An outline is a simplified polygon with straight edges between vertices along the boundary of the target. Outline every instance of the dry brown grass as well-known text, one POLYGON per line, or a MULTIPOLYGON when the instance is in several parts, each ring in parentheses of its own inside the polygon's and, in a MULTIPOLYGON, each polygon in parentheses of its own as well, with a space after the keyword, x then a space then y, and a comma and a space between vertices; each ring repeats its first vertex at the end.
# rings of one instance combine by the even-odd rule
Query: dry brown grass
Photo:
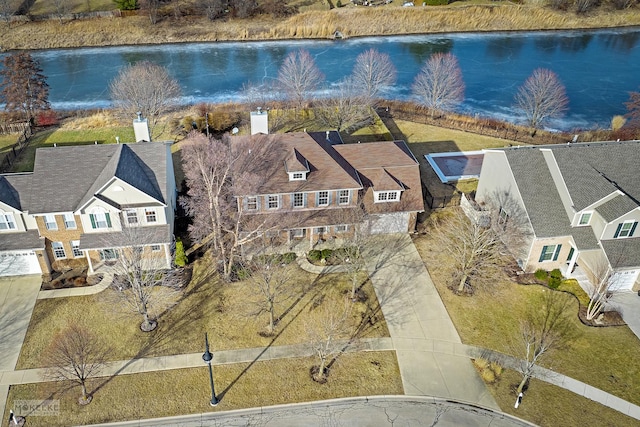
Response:
POLYGON ((640 25, 640 15, 636 8, 620 11, 609 11, 602 9, 592 13, 581 15, 569 12, 558 12, 542 7, 505 3, 497 5, 474 5, 441 7, 413 8, 392 7, 378 8, 347 7, 325 11, 306 11, 286 19, 277 19, 265 16, 244 20, 231 20, 224 22, 211 22, 203 17, 185 17, 178 21, 167 19, 153 26, 145 16, 134 16, 125 18, 76 21, 61 24, 56 21, 25 23, 0 24, 0 32, 4 34, 2 49, 41 49, 59 47, 120 45, 132 44, 237 40, 252 40, 306 38, 328 38, 338 29, 346 37, 377 35, 410 34, 467 31, 498 31, 616 27, 640 25))
MULTIPOLYGON (((472 297, 455 296, 447 287, 452 276, 451 263, 444 252, 437 250, 437 243, 432 240, 428 233, 415 240, 416 246, 424 260, 431 276, 463 342, 511 354, 519 331, 519 322, 531 302, 542 292, 549 291, 546 287, 535 285, 517 285, 505 277, 495 283, 491 290, 478 289, 472 297)), ((586 327, 578 319, 578 301, 566 292, 563 297, 571 300, 571 306, 575 313, 572 322, 578 337, 568 350, 553 353, 544 364, 549 368, 599 388, 636 404, 640 404, 640 363, 636 356, 640 351, 640 340, 626 327, 586 327)))
POLYGON ((332 367, 327 383, 320 385, 310 379, 309 370, 315 362, 314 358, 284 359, 262 362, 214 366, 216 392, 221 399, 219 405, 214 409, 209 406, 210 392, 207 367, 120 376, 93 380, 89 387, 90 392, 97 390, 90 405, 82 407, 77 404, 78 388, 63 393, 59 392, 61 384, 46 383, 12 386, 8 397, 6 413, 3 419, 8 419, 8 411, 15 399, 61 399, 61 414, 57 417, 28 417, 28 425, 48 427, 68 425, 82 425, 131 419, 150 418, 235 409, 354 396, 385 395, 404 394, 396 358, 394 352, 362 352, 341 355, 332 367))
MULTIPOLYGON (((171 311, 160 316, 158 329, 150 334, 139 331, 140 317, 130 313, 119 313, 118 308, 110 304, 113 299, 108 297, 109 290, 93 296, 39 300, 34 309, 29 329, 22 348, 17 369, 23 369, 46 366, 47 360, 42 357, 42 350, 47 348, 56 332, 68 324, 82 322, 100 339, 110 344, 113 350, 110 354, 110 360, 122 360, 131 358, 196 352, 201 351, 203 333, 209 332, 212 349, 221 350, 306 343, 305 322, 313 322, 323 311, 313 308, 325 304, 339 307, 351 285, 349 277, 337 274, 320 276, 302 271, 294 263, 290 266, 296 269, 294 280, 297 287, 296 298, 278 306, 276 312, 281 318, 274 337, 260 336, 268 322, 266 314, 258 318, 248 315, 247 294, 251 289, 245 282, 225 283, 210 275, 205 268, 210 259, 202 259, 196 265, 194 278, 185 291, 183 297, 171 311)), ((361 323, 365 326, 359 337, 384 337, 389 335, 372 286, 366 275, 362 275, 361 282, 368 301, 356 303, 352 315, 355 323, 361 323), (367 325, 365 313, 376 312, 376 321, 374 325, 367 325)))

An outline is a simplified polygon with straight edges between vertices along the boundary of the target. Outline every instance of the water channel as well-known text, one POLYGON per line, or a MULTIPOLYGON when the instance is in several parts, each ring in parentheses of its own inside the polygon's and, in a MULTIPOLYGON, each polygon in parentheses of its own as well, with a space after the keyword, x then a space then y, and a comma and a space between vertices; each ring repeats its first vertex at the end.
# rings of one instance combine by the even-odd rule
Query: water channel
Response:
POLYGON ((566 85, 571 107, 565 117, 548 125, 555 129, 591 128, 595 126, 609 126, 612 116, 626 113, 624 102, 628 100, 629 92, 640 90, 640 28, 611 30, 508 33, 486 33, 374 37, 333 41, 298 41, 199 43, 89 48, 34 51, 33 55, 40 61, 51 87, 50 99, 55 109, 106 107, 110 105, 108 85, 123 65, 143 60, 149 60, 165 66, 180 83, 184 92, 183 103, 216 102, 241 99, 243 83, 266 84, 274 80, 283 60, 290 51, 302 48, 310 51, 327 80, 325 91, 349 74, 359 53, 371 47, 389 54, 398 71, 397 83, 383 94, 390 99, 411 99, 411 83, 426 59, 434 52, 451 52, 458 57, 466 86, 466 99, 459 109, 464 112, 513 121, 521 119, 513 107, 513 98, 518 88, 536 67, 552 68, 566 85))

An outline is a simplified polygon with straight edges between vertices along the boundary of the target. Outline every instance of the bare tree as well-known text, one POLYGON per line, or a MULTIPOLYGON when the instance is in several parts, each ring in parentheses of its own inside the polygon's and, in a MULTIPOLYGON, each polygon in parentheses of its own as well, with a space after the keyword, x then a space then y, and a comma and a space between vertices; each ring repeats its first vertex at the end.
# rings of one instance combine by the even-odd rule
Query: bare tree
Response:
POLYGON ((302 108, 309 97, 310 93, 320 86, 324 79, 324 77, 316 65, 315 61, 309 52, 301 49, 290 53, 285 59, 278 73, 277 82, 279 87, 289 99, 295 103, 298 107, 302 108))
POLYGON ((164 251, 156 252, 152 251, 151 246, 160 242, 166 236, 156 236, 157 231, 155 227, 133 226, 122 227, 122 231, 114 233, 104 239, 104 245, 114 251, 116 255, 112 269, 114 276, 111 286, 114 291, 113 295, 122 303, 122 307, 139 314, 144 319, 139 328, 145 333, 154 330, 157 326, 157 314, 171 307, 177 300, 182 283, 180 277, 169 268, 164 251))
POLYGON ((434 222, 431 232, 442 251, 448 253, 455 268, 455 280, 457 284, 457 292, 464 292, 473 280, 480 281, 489 279, 493 268, 503 260, 500 254, 501 243, 498 235, 489 224, 467 218, 461 208, 455 208, 449 217, 434 222))
POLYGON ((380 95, 381 90, 386 86, 392 86, 396 81, 396 69, 389 56, 374 49, 370 49, 358 55, 352 73, 352 79, 354 85, 366 99, 369 105, 373 105, 375 101, 380 95))
POLYGON ((629 100, 625 104, 628 112, 625 117, 629 119, 625 126, 639 128, 640 126, 640 92, 629 92, 629 100))
POLYGON ((319 307, 320 313, 313 321, 309 321, 305 326, 305 330, 309 344, 314 353, 317 357, 318 365, 313 367, 312 372, 313 380, 321 383, 325 382, 328 375, 327 369, 327 362, 330 357, 334 356, 343 351, 348 344, 348 340, 351 336, 355 329, 352 323, 352 305, 346 298, 341 308, 324 303, 319 307))
POLYGON ((352 79, 346 79, 340 83, 338 89, 332 92, 330 97, 319 99, 317 103, 316 115, 324 125, 331 129, 342 130, 349 125, 353 125, 371 118, 371 112, 367 100, 353 83, 352 79))
POLYGON ((79 404, 84 405, 91 402, 93 396, 87 393, 87 381, 91 378, 99 375, 110 351, 104 340, 98 339, 86 328, 77 324, 71 324, 55 335, 51 345, 46 353, 48 359, 47 363, 52 366, 46 369, 44 375, 45 379, 56 381, 70 381, 80 386, 82 395, 79 399, 79 404))
POLYGON ((432 116, 434 110, 448 111, 452 109, 464 100, 464 93, 465 87, 461 71, 456 56, 450 53, 435 53, 426 62, 420 72, 416 77, 412 87, 413 94, 417 97, 421 103, 432 110, 432 116))
POLYGON ((521 359, 518 368, 523 378, 517 390, 517 394, 521 393, 533 374, 536 365, 554 351, 566 348, 576 336, 576 330, 571 320, 570 312, 572 299, 563 293, 547 290, 541 293, 538 298, 530 303, 526 314, 520 325, 519 343, 515 347, 516 355, 521 359))
POLYGON ((268 314, 269 320, 267 327, 267 334, 273 336, 279 319, 276 313, 277 307, 281 304, 293 298, 295 294, 294 271, 291 267, 284 264, 281 256, 276 254, 272 255, 266 255, 254 256, 252 260, 245 264, 250 271, 249 285, 253 290, 248 296, 247 301, 253 309, 250 314, 256 317, 258 317, 265 313, 268 314))
POLYGON ((587 320, 592 320, 598 316, 603 310, 614 294, 616 289, 617 277, 606 260, 601 258, 597 261, 589 268, 585 269, 590 284, 588 295, 590 300, 587 306, 586 317, 587 320))
POLYGON ((519 89, 515 99, 517 107, 523 111, 527 118, 527 121, 530 126, 536 128, 540 126, 548 119, 562 116, 568 110, 568 98, 566 94, 566 90, 559 78, 554 72, 548 69, 538 68, 532 74, 519 89))
POLYGON ((140 111, 150 122, 150 130, 154 136, 153 130, 158 123, 160 116, 168 111, 176 105, 182 92, 179 83, 171 77, 165 68, 147 61, 143 61, 136 64, 127 66, 121 69, 118 75, 110 84, 111 99, 124 116, 132 118, 140 111))
POLYGON ((70 12, 71 8, 70 0, 53 0, 53 4, 55 9, 55 14, 58 18, 60 23, 62 23, 62 21, 65 15, 66 15, 70 12))
POLYGON ((158 13, 160 2, 160 0, 140 0, 140 6, 147 10, 151 24, 155 25, 158 21, 158 13))
POLYGON ((223 16, 228 7, 228 0, 202 0, 202 6, 204 7, 207 18, 212 21, 217 19, 223 16))
POLYGON ((2 62, 3 67, 0 71, 0 75, 2 78, 0 85, 0 101, 5 102, 5 110, 10 112, 15 111, 20 111, 24 113, 27 120, 33 120, 37 112, 48 109, 50 105, 48 101, 49 89, 45 76, 39 62, 26 52, 21 52, 5 56, 2 62))
POLYGON ((188 188, 187 196, 180 200, 193 221, 189 228, 192 238, 200 246, 208 246, 212 248, 225 279, 230 279, 233 265, 240 247, 262 237, 267 231, 283 228, 285 218, 276 216, 269 213, 251 214, 243 207, 242 195, 255 194, 256 189, 268 174, 274 159, 280 158, 278 149, 268 136, 241 139, 235 137, 232 145, 229 137, 219 140, 209 138, 197 132, 192 132, 185 141, 181 152, 184 171, 188 188))

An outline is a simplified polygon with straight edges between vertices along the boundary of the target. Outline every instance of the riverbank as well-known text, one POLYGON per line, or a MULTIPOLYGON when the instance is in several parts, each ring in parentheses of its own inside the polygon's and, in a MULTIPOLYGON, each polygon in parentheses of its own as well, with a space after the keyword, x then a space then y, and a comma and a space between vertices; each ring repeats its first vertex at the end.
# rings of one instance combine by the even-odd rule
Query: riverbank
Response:
POLYGON ((205 17, 169 18, 153 26, 145 16, 68 21, 61 23, 56 20, 33 22, 0 23, 0 50, 39 49, 192 42, 304 39, 329 39, 338 31, 344 38, 368 36, 458 32, 520 31, 605 28, 640 26, 640 12, 637 6, 623 11, 600 9, 592 13, 579 15, 573 12, 562 12, 539 6, 502 4, 402 8, 404 7, 381 8, 347 7, 325 11, 311 11, 298 14, 285 19, 278 19, 265 16, 244 20, 210 21, 205 17))

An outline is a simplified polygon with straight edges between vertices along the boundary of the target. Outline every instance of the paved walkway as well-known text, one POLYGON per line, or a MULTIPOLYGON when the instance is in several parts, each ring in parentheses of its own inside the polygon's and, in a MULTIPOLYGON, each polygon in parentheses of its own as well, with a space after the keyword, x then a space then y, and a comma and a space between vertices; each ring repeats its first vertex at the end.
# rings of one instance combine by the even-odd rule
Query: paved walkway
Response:
POLYGON ((367 267, 390 332, 400 368, 405 394, 420 396, 433 396, 460 400, 498 410, 498 406, 461 346, 461 340, 409 235, 408 234, 377 236, 366 251, 367 267))
POLYGON ((40 299, 44 299, 66 297, 83 296, 96 294, 102 292, 110 286, 113 279, 113 275, 110 269, 104 267, 95 272, 98 274, 103 274, 103 279, 98 284, 94 285, 75 288, 70 288, 40 291, 37 298, 40 299))

